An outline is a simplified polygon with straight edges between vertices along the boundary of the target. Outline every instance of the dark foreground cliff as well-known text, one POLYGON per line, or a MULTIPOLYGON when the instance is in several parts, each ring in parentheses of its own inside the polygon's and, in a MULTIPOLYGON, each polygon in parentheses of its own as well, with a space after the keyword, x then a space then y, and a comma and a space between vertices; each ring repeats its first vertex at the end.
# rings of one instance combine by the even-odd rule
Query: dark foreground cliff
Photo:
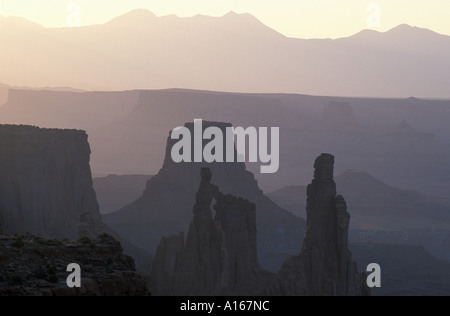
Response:
POLYGON ((43 239, 31 235, 17 236, 0 236, 0 296, 144 296, 150 294, 147 284, 148 280, 146 276, 137 272, 132 258, 123 254, 122 248, 118 242, 108 235, 104 234, 93 240, 85 237, 76 242, 62 241, 54 239, 43 239), (72 263, 78 263, 81 268, 81 288, 69 288, 65 282, 71 272, 67 272, 67 266, 72 263))
POLYGON ((220 295, 325 296, 359 296, 371 294, 365 284, 365 274, 360 274, 348 248, 348 233, 350 218, 344 198, 336 195, 336 186, 333 178, 334 156, 323 154, 315 161, 314 179, 308 188, 307 225, 306 234, 301 253, 286 260, 277 275, 261 270, 257 259, 256 206, 249 201, 229 195, 222 194, 217 186, 211 183, 212 174, 208 168, 202 168, 200 185, 193 210, 194 216, 185 242, 184 234, 163 238, 157 250, 151 275, 151 286, 155 295, 220 295), (215 215, 210 207, 214 200, 215 215))

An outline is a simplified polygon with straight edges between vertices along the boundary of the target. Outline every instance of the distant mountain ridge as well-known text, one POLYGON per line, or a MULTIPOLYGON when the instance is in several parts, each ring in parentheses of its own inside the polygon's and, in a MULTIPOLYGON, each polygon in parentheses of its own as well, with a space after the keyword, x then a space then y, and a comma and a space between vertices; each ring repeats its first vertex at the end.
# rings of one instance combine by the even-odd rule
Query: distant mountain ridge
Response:
POLYGON ((135 10, 103 24, 76 28, 45 28, 20 18, 0 18, 2 29, 0 36, 0 66, 2 70, 0 81, 19 86, 66 86, 90 90, 111 90, 179 88, 241 92, 278 92, 341 96, 414 97, 450 98, 446 83, 450 81, 450 57, 450 37, 425 29, 402 25, 384 33, 366 30, 350 37, 333 40, 327 39, 316 39, 310 40, 289 38, 268 27, 249 14, 237 14, 232 12, 220 17, 197 16, 188 18, 180 18, 174 15, 159 17, 147 10, 135 10))
MULTIPOLYGON (((352 212, 352 229, 367 230, 385 230, 392 231, 406 229, 450 229, 450 203, 441 199, 423 195, 417 192, 403 190, 391 187, 368 174, 364 172, 350 170, 336 177, 339 193, 345 196, 349 208, 352 212)), ((286 187, 268 194, 270 198, 282 207, 298 216, 304 216, 306 201, 304 197, 307 187, 299 185, 286 187)))
POLYGON ((0 106, 7 102, 8 98, 8 96, 9 86, 4 84, 0 83, 0 106))
POLYGON ((117 92, 82 92, 27 91, 11 89, 9 101, 0 108, 0 122, 6 124, 26 124, 44 127, 85 129, 88 133, 93 153, 91 163, 94 173, 103 175, 112 174, 156 174, 163 160, 167 131, 198 118, 211 121, 231 121, 235 126, 280 127, 280 156, 282 160, 277 177, 259 174, 260 164, 250 164, 248 169, 255 173, 262 189, 270 192, 290 184, 307 183, 311 177, 308 166, 317 153, 331 152, 340 158, 337 168, 337 175, 349 169, 364 170, 375 177, 387 182, 396 187, 415 190, 432 195, 447 196, 450 188, 450 167, 448 163, 450 155, 450 126, 450 101, 411 99, 375 99, 320 97, 304 95, 276 94, 244 94, 174 89, 164 90, 140 90, 117 92), (392 133, 393 127, 398 126, 404 119, 418 134, 392 133), (421 137, 432 133, 435 138, 421 137), (355 127, 348 128, 352 121, 355 127))

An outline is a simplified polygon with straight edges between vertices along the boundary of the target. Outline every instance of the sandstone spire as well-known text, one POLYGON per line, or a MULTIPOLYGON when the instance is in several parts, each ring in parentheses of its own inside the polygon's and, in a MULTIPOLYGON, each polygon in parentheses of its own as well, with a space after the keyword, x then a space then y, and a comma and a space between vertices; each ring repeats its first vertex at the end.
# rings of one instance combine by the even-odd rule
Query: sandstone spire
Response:
POLYGON ((350 218, 344 198, 336 195, 336 185, 333 178, 334 160, 333 155, 323 154, 315 162, 314 178, 307 191, 307 229, 301 253, 286 260, 278 274, 268 273, 260 269, 257 258, 256 225, 256 216, 255 205, 246 200, 229 195, 223 195, 215 185, 211 184, 211 171, 207 168, 202 169, 200 186, 196 196, 196 203, 194 207, 194 215, 185 246, 183 234, 162 239, 153 263, 152 276, 152 290, 155 295, 229 295, 356 296, 369 294, 365 281, 364 274, 359 274, 348 247, 348 233, 350 218), (211 205, 215 199, 214 209, 216 213, 214 217, 211 205))
POLYGON ((364 282, 364 275, 357 272, 356 262, 353 261, 348 246, 348 234, 350 218, 344 198, 336 195, 336 186, 333 175, 334 167, 334 156, 327 154, 323 154, 315 160, 314 179, 307 189, 307 227, 302 252, 286 261, 278 275, 276 285, 270 292, 271 294, 286 295, 333 296, 346 296, 365 295, 369 294, 364 282))
POLYGON ((356 263, 352 261, 351 254, 348 248, 348 233, 350 218, 344 198, 336 195, 336 185, 333 178, 334 164, 334 156, 327 154, 322 154, 315 162, 314 178, 307 190, 307 229, 302 252, 305 259, 305 274, 307 278, 308 295, 355 295, 361 287, 357 274, 356 263))
POLYGON ((237 198, 231 195, 223 195, 216 186, 211 183, 212 174, 209 168, 202 168, 200 186, 196 195, 196 203, 193 209, 194 216, 184 246, 184 234, 163 238, 157 250, 153 263, 151 278, 155 295, 217 295, 244 294, 250 290, 250 284, 259 271, 259 265, 257 260, 256 225, 255 205, 241 198, 237 198), (214 209, 216 213, 214 217, 211 205, 215 199, 214 209))

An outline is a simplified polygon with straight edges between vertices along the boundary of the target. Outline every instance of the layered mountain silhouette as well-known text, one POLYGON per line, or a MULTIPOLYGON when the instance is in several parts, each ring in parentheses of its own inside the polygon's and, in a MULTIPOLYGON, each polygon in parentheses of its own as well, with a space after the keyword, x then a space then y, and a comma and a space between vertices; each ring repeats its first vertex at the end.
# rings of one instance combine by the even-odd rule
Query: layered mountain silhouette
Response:
POLYGON ((94 174, 157 174, 164 159, 167 131, 198 118, 213 121, 227 121, 236 126, 280 127, 280 171, 275 175, 259 175, 259 165, 248 164, 249 170, 255 173, 261 188, 267 193, 291 184, 307 183, 311 177, 310 161, 323 152, 333 152, 339 159, 336 169, 338 174, 350 169, 364 170, 370 174, 396 187, 420 191, 431 195, 446 196, 450 187, 450 135, 450 101, 418 99, 375 99, 326 97, 280 94, 244 94, 173 89, 169 90, 109 92, 86 92, 34 91, 10 89, 8 102, 0 108, 0 123, 37 125, 43 127, 67 127, 87 130, 92 150, 92 166, 94 174), (396 132, 404 120, 413 129, 413 133, 396 132))
MULTIPOLYGON (((349 206, 352 210, 352 229, 371 230, 432 229, 450 229, 450 201, 423 195, 417 192, 398 189, 387 185, 364 172, 348 171, 336 177, 340 195, 345 195, 349 206)), ((304 216, 306 186, 290 186, 268 194, 269 197, 281 206, 299 216, 304 216)))
POLYGON ((266 26, 249 14, 230 13, 222 17, 197 16, 189 18, 180 18, 174 15, 158 17, 146 10, 136 10, 114 19, 106 24, 76 28, 46 28, 22 19, 1 17, 0 50, 0 81, 13 85, 42 86, 67 86, 91 90, 155 89, 176 87, 181 88, 244 92, 282 92, 327 95, 342 95, 388 97, 407 97, 411 96, 443 98, 450 97, 446 83, 450 81, 448 52, 450 48, 450 37, 438 34, 428 30, 402 25, 387 32, 363 31, 351 37, 334 40, 309 40, 288 38, 266 26))
POLYGON ((122 118, 128 114, 139 97, 139 93, 131 92, 87 92, 83 93, 79 92, 44 90, 27 90, 9 89, 8 96, 8 101, 0 110, 3 122, 9 122, 19 124, 25 124, 38 125, 43 127, 62 128, 70 128, 85 129, 90 131, 106 124, 122 118))
POLYGON ((7 101, 8 97, 9 86, 5 85, 1 83, 0 84, 0 106, 4 104, 7 101))

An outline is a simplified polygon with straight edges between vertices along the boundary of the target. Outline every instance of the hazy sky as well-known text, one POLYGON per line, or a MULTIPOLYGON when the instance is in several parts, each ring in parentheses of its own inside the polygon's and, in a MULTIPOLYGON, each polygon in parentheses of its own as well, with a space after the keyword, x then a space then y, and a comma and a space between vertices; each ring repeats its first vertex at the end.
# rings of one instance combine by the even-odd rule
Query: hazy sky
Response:
POLYGON ((184 17, 199 14, 221 16, 230 11, 241 13, 248 12, 255 16, 267 25, 288 36, 305 38, 318 37, 329 37, 333 38, 351 35, 365 28, 371 28, 384 31, 403 23, 431 29, 440 33, 450 35, 450 0, 294 0, 75 0, 0 0, 0 15, 7 16, 21 16, 48 27, 59 26, 66 26, 68 18, 68 4, 77 3, 81 9, 81 25, 97 24, 106 22, 112 18, 137 8, 146 8, 159 16, 173 14, 184 17))

